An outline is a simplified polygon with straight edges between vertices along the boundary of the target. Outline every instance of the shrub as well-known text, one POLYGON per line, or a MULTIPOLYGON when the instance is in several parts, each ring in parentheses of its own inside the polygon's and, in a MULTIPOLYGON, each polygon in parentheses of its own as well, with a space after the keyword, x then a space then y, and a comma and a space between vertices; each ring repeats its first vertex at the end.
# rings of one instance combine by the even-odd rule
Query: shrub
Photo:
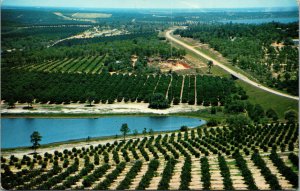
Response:
POLYGON ((289 110, 284 113, 285 114, 285 118, 288 122, 292 123, 296 121, 297 121, 298 117, 298 115, 296 111, 294 110, 289 110))
POLYGON ((63 168, 64 168, 68 167, 69 163, 68 159, 65 159, 63 163, 63 168))
POLYGON ((181 126, 180 131, 183 131, 184 132, 188 130, 188 127, 186 126, 181 126))
POLYGON ((299 169, 299 160, 298 156, 293 153, 290 153, 288 157, 289 159, 296 168, 299 169))
POLYGON ((180 98, 176 97, 175 97, 173 101, 174 106, 175 105, 178 105, 180 102, 180 98))
POLYGON ((216 107, 212 106, 211 109, 211 114, 216 114, 217 110, 216 111, 216 107))
POLYGON ((169 102, 165 97, 163 94, 159 93, 155 93, 155 95, 154 93, 150 100, 149 107, 149 108, 156 109, 165 109, 170 107, 169 102))
POLYGON ((226 121, 227 122, 229 126, 234 127, 244 127, 246 125, 250 125, 251 123, 250 119, 247 117, 241 114, 242 115, 237 115, 229 117, 226 121))
POLYGON ((209 127, 217 126, 219 123, 216 119, 212 118, 210 119, 209 119, 206 125, 209 127))

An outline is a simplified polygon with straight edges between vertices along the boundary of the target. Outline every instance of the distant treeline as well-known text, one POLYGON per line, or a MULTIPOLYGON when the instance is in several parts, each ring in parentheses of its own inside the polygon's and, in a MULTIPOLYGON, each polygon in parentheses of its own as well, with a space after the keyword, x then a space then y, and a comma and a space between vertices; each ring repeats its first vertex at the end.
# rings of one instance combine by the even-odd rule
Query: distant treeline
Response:
POLYGON ((157 35, 157 33, 153 32, 147 32, 145 33, 140 33, 128 34, 111 36, 103 37, 85 38, 79 38, 66 40, 58 43, 54 46, 69 46, 86 44, 99 43, 107 42, 124 40, 128 40, 140 37, 145 37, 157 35))

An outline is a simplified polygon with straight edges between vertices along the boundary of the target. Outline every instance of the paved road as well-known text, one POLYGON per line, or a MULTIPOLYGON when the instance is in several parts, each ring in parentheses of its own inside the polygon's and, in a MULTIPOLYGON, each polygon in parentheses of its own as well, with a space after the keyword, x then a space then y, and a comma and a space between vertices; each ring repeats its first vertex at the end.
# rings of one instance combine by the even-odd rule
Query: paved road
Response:
POLYGON ((222 64, 216 60, 205 54, 197 50, 193 47, 189 45, 184 42, 177 39, 172 36, 171 33, 173 33, 174 29, 173 29, 166 32, 166 38, 176 43, 193 52, 208 60, 212 60, 214 64, 220 67, 229 73, 241 80, 256 87, 271 93, 284 97, 296 100, 299 100, 299 97, 289 95, 289 94, 282 93, 264 86, 251 80, 247 77, 244 75, 233 70, 222 64))

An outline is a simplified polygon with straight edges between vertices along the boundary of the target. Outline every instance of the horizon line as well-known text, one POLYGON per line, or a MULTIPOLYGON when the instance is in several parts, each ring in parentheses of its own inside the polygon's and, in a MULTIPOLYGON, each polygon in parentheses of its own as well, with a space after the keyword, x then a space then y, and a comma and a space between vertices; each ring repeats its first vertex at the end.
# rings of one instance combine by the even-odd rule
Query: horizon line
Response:
MULTIPOLYGON (((31 8, 68 8, 87 9, 161 9, 159 10, 165 9, 169 9, 171 8, 166 8, 148 7, 150 8, 142 7, 137 8, 133 7, 124 7, 120 8, 116 7, 111 8, 107 7, 70 7, 62 6, 64 7, 56 6, 34 6, 28 5, 30 6, 22 5, 3 5, 2 4, 1 9, 6 7, 31 8)), ((177 8, 172 8, 170 9, 185 10, 190 10, 209 9, 271 9, 286 8, 290 8, 299 9, 299 7, 297 6, 280 6, 278 7, 235 7, 229 8, 231 7, 226 7, 222 8, 222 7, 211 8, 205 7, 207 8, 192 8, 194 7, 188 8, 181 8, 175 7, 177 8)))

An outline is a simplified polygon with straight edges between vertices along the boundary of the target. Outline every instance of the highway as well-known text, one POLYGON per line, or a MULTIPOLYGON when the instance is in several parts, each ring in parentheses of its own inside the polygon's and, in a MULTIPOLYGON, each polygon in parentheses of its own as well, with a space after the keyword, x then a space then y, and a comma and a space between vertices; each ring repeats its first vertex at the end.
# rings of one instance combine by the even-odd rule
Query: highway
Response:
POLYGON ((218 66, 226 71, 232 75, 245 82, 265 91, 284 97, 296 100, 299 100, 299 97, 290 95, 288 94, 282 93, 278 91, 274 90, 263 85, 253 81, 244 75, 233 70, 214 59, 207 55, 203 53, 191 46, 182 41, 175 38, 172 35, 175 29, 171 29, 166 32, 166 37, 167 39, 176 43, 189 50, 206 59, 209 60, 213 61, 213 64, 218 66))

